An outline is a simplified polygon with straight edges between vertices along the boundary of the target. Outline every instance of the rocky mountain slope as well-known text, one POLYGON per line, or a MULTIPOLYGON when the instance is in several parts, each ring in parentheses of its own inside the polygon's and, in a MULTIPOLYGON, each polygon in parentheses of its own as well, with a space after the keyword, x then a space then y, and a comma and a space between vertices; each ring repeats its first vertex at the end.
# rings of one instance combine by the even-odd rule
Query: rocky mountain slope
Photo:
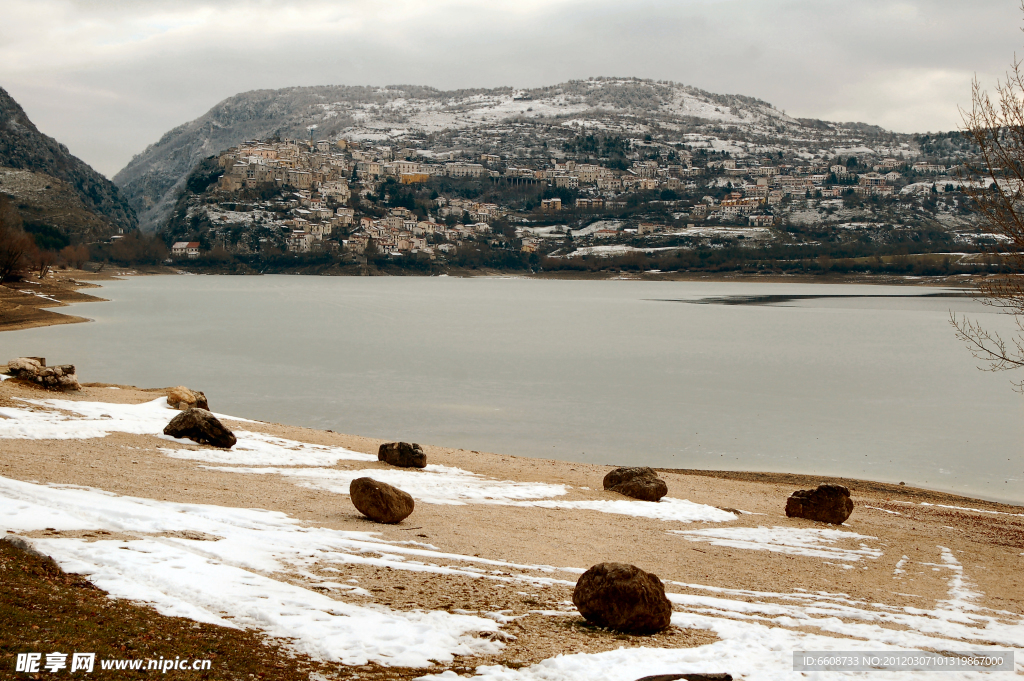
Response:
POLYGON ((549 155, 553 152, 543 141, 551 127, 608 132, 639 138, 654 134, 668 140, 702 144, 719 139, 722 150, 746 148, 754 154, 777 147, 824 150, 837 153, 893 153, 910 147, 911 137, 892 134, 874 126, 795 119, 762 100, 736 95, 718 95, 676 83, 634 79, 600 78, 533 89, 504 88, 445 91, 420 86, 358 87, 336 86, 301 87, 240 93, 218 104, 200 118, 173 129, 131 161, 113 178, 138 213, 143 229, 156 229, 166 221, 187 174, 200 160, 247 139, 273 136, 379 140, 381 144, 413 146, 427 153, 448 152, 455 154, 500 153, 508 158, 549 155))
POLYGON ((138 222, 135 212, 124 198, 116 185, 69 152, 67 147, 39 131, 19 104, 0 87, 0 190, 13 197, 28 227, 37 224, 85 239, 103 237, 120 230, 127 232, 137 228, 138 222))
POLYGON ((87 242, 106 239, 118 229, 106 218, 93 212, 83 201, 73 186, 46 173, 0 167, 0 192, 11 197, 26 228, 35 235, 36 244, 54 251, 72 241, 87 242))

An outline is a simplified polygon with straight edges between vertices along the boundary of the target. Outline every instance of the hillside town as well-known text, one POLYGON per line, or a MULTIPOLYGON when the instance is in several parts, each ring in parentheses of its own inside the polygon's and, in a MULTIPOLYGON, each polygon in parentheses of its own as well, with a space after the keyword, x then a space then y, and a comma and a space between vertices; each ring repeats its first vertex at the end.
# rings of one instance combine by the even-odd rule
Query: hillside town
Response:
POLYGON ((364 263, 367 257, 448 262, 462 250, 506 251, 520 257, 574 257, 731 243, 747 246, 797 239, 800 225, 820 228, 830 217, 847 218, 857 239, 883 238, 927 214, 951 232, 953 242, 977 240, 977 230, 963 215, 960 168, 939 164, 905 142, 881 158, 864 147, 846 157, 746 150, 735 144, 728 151, 694 134, 684 143, 671 143, 646 135, 634 138, 577 132, 548 154, 437 152, 430 144, 382 145, 366 141, 270 139, 249 141, 221 152, 207 170, 207 191, 188 196, 184 211, 167 231, 172 260, 190 260, 210 254, 331 253, 364 263))

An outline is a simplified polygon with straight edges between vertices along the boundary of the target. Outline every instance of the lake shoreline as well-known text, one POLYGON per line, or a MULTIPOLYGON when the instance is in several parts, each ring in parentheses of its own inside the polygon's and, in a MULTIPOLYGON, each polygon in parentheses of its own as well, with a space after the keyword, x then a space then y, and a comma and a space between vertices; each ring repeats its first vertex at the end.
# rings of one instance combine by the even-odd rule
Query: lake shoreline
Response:
MULTIPOLYGON (((959 508, 964 504, 981 507, 986 512, 1024 515, 1024 505, 900 483, 896 484, 857 477, 770 471, 754 471, 714 469, 675 468, 652 466, 659 473, 773 487, 812 488, 820 484, 838 484, 850 489, 851 493, 893 500, 938 505, 944 505, 948 508, 959 508)), ((251 428, 253 423, 261 424, 260 428, 270 433, 284 432, 291 436, 301 432, 311 431, 328 440, 341 439, 345 446, 374 453, 379 445, 390 440, 300 426, 260 421, 246 421, 251 428)), ((425 445, 431 449, 468 454, 495 456, 505 460, 520 460, 542 466, 572 467, 576 466, 610 470, 617 467, 613 464, 601 464, 453 448, 440 444, 425 445)), ((145 396, 166 395, 171 388, 140 388, 136 386, 98 382, 82 383, 86 395, 98 395, 103 390, 120 390, 125 395, 145 396)), ((62 394, 9 378, 1 384, 35 394, 44 399, 63 396, 62 394)), ((7 365, 0 365, 0 374, 6 375, 7 365)), ((0 402, 0 406, 12 406, 12 402, 0 402)))
POLYGON ((1002 395, 962 349, 949 343, 947 305, 962 312, 975 304, 960 291, 918 286, 750 282, 550 281, 510 277, 354 278, 343 281, 309 277, 144 276, 115 270, 106 295, 116 302, 95 312, 98 324, 32 330, 1 336, 7 357, 44 356, 53 364, 74 363, 84 381, 98 377, 133 385, 185 383, 218 395, 224 408, 271 421, 395 439, 410 439, 545 459, 768 474, 813 474, 909 485, 970 498, 1021 504, 1014 424, 986 430, 961 395, 973 394, 998 408, 1003 420, 1020 408, 1012 394, 1002 395), (278 342, 260 330, 269 318, 313 335, 309 351, 324 362, 281 356, 278 342), (959 443, 980 447, 981 468, 961 457, 959 443), (378 339, 418 329, 395 347, 382 347, 378 339), (922 360, 922 348, 940 347, 937 363, 922 360), (253 343, 239 345, 230 329, 243 329, 253 343), (839 356, 828 348, 853 339, 839 356), (954 376, 958 391, 946 390, 954 376), (629 320, 609 327, 607 319, 629 320), (183 352, 190 361, 177 367, 183 352))
MULTIPOLYGON (((68 570, 101 577, 119 571, 100 585, 118 599, 135 598, 132 584, 147 583, 147 598, 162 614, 179 601, 204 607, 205 586, 174 569, 195 555, 204 569, 237 576, 238 602, 217 601, 211 616, 298 644, 319 660, 361 633, 321 637, 255 614, 275 605, 265 596, 271 579, 289 594, 287 621, 305 622, 308 601, 334 603, 357 617, 378 617, 381 612, 423 623, 468 616, 499 632, 451 656, 439 650, 394 678, 509 670, 605 656, 670 656, 666 670, 725 671, 748 679, 791 670, 792 650, 879 645, 958 651, 985 645, 1018 648, 1014 632, 1024 625, 1024 591, 1019 570, 1024 549, 1024 508, 907 488, 852 481, 853 514, 842 527, 784 516, 785 499, 805 481, 719 471, 661 472, 670 494, 660 502, 638 502, 602 489, 602 478, 613 466, 538 459, 425 445, 428 470, 397 469, 375 460, 379 439, 221 416, 240 439, 233 451, 162 438, 158 428, 178 413, 166 405, 167 390, 90 382, 80 393, 57 394, 7 379, 0 384, 0 425, 6 456, 0 464, 0 501, 21 509, 0 530, 17 535, 68 570), (663 579, 673 606, 673 626, 655 636, 623 635, 587 625, 571 605, 572 588, 582 571, 598 562, 629 562, 663 579), (417 499, 413 514, 395 526, 373 523, 353 509, 347 479, 370 475, 404 488, 417 499), (274 551, 277 569, 262 561, 257 576, 232 566, 245 563, 247 551, 274 551), (86 530, 63 520, 81 504, 86 530), (62 429, 64 439, 46 439, 54 426, 62 429), (355 549, 320 542, 353 542, 355 549)), ((369 649, 370 660, 393 666, 386 654, 369 649)), ((325 627, 334 620, 312 609, 313 619, 325 627)))

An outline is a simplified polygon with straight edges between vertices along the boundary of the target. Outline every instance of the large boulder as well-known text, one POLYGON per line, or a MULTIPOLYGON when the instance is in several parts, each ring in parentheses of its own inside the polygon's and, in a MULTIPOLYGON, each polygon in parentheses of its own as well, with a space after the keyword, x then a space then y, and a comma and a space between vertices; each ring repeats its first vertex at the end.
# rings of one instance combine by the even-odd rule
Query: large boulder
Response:
POLYGON ((21 380, 28 381, 48 389, 66 391, 76 391, 81 389, 74 365, 63 365, 46 367, 44 358, 28 357, 22 357, 9 361, 8 366, 8 373, 13 377, 21 380))
POLYGON ((604 478, 603 483, 604 489, 616 492, 637 499, 656 502, 668 493, 667 484, 657 476, 654 470, 648 467, 622 467, 609 472, 604 478))
POLYGON ((172 407, 183 411, 189 408, 197 408, 209 410, 209 406, 205 394, 201 391, 192 390, 184 386, 177 386, 168 389, 167 403, 172 407))
POLYGON ((799 490, 795 492, 788 498, 785 511, 788 517, 798 517, 815 521, 839 525, 843 524, 851 515, 854 507, 848 488, 834 484, 822 484, 813 490, 799 490))
POLYGON ((652 634, 669 627, 672 609, 661 581, 657 576, 632 565, 608 562, 593 566, 579 578, 573 593, 573 602, 583 617, 591 623, 621 632, 637 634, 652 634))
POLYGON ((378 460, 395 466, 411 468, 425 468, 427 464, 426 455, 418 443, 392 442, 379 445, 378 460))
POLYGON ((411 495, 395 487, 368 477, 363 477, 351 481, 349 493, 354 506, 363 514, 373 520, 383 523, 398 523, 410 515, 414 509, 414 501, 411 495))
POLYGON ((164 434, 172 437, 190 439, 200 444, 205 444, 223 448, 231 448, 236 442, 236 437, 210 412, 204 409, 196 408, 189 408, 173 418, 163 430, 164 434))

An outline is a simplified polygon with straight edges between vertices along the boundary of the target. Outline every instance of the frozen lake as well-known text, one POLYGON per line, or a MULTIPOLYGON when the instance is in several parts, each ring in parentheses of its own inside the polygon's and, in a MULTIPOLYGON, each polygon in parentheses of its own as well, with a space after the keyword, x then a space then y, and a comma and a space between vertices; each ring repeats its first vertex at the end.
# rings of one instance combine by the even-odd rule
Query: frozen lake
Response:
POLYGON ((154 387, 182 384, 206 391, 214 410, 260 419, 370 436, 535 457, 619 464, 840 475, 911 484, 998 500, 1024 502, 1023 397, 1012 391, 1010 374, 981 373, 948 324, 949 311, 969 312, 994 329, 1009 329, 1009 320, 966 298, 928 296, 943 291, 935 288, 792 284, 526 280, 522 279, 162 276, 107 282, 96 294, 112 300, 64 309, 96 322, 0 333, 2 358, 40 354, 53 363, 76 363, 80 379, 154 387))

